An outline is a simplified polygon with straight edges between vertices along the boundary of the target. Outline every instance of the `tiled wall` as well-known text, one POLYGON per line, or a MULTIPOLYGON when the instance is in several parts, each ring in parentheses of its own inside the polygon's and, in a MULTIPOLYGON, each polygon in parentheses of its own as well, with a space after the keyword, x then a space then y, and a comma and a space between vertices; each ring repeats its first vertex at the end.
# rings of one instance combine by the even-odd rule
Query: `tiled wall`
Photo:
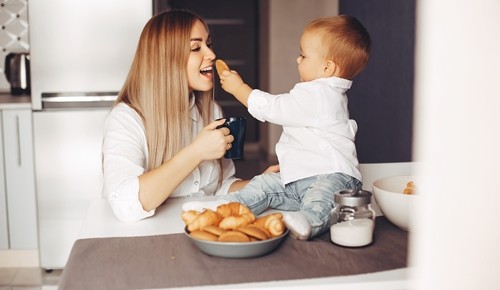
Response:
POLYGON ((0 23, 1 27, 0 34, 0 92, 9 91, 10 89, 10 85, 5 78, 4 67, 5 56, 11 52, 29 52, 28 25, 28 15, 27 11, 28 4, 28 0, 0 0, 0 23))

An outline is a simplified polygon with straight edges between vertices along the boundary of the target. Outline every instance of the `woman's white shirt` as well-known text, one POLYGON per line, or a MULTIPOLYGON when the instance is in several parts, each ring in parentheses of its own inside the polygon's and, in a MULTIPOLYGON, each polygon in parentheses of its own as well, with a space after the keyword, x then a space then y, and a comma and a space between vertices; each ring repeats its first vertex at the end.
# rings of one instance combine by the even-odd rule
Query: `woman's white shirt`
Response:
MULTIPOLYGON (((135 110, 124 103, 120 103, 111 110, 105 121, 104 138, 102 149, 103 159, 103 171, 104 185, 102 195, 109 200, 110 205, 116 217, 120 220, 126 222, 134 222, 154 215, 155 210, 145 211, 139 200, 139 176, 146 172, 148 157, 147 143, 144 126, 142 120, 135 110)), ((223 176, 220 188, 219 182, 220 169, 216 160, 202 162, 175 190, 169 197, 188 196, 201 196, 227 194, 231 184, 238 179, 234 177, 235 169, 232 160, 222 158, 223 176)), ((194 137, 205 127, 197 109, 192 101, 190 112, 190 116, 192 120, 192 133, 194 137)), ((214 118, 222 118, 222 112, 218 106, 214 106, 214 118)))

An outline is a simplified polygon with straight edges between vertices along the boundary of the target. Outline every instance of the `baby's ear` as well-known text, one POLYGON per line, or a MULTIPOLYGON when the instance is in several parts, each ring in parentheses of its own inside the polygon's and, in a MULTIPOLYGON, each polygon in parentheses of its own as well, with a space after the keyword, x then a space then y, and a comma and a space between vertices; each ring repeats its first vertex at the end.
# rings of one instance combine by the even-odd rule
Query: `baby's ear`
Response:
POLYGON ((326 61, 323 72, 325 78, 326 77, 339 76, 340 72, 340 68, 333 60, 329 60, 327 61, 326 61))

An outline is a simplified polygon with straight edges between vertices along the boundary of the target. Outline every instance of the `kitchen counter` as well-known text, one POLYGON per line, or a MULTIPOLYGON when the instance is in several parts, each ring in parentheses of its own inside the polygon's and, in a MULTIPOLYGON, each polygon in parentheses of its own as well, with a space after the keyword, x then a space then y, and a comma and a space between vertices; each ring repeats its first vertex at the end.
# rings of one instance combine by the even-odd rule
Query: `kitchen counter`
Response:
MULTIPOLYGON (((60 286, 72 288, 77 285, 84 288, 85 281, 90 280, 90 275, 93 283, 100 279, 97 283, 116 283, 121 286, 125 283, 135 283, 134 286, 152 284, 139 284, 138 280, 144 280, 149 283, 155 278, 166 279, 166 273, 173 273, 181 262, 185 263, 184 254, 197 255, 192 259, 204 264, 211 264, 205 271, 234 263, 241 267, 241 261, 253 267, 269 266, 269 262, 273 262, 275 258, 270 259, 274 253, 262 258, 236 261, 232 259, 220 262, 221 258, 211 258, 194 249, 187 249, 192 246, 183 235, 184 225, 180 217, 181 207, 187 198, 170 198, 166 204, 157 209, 155 216, 135 223, 122 223, 115 218, 106 199, 97 199, 92 201, 81 229, 79 239, 75 243, 62 277, 60 286), (175 245, 175 257, 167 259, 160 252, 170 248, 169 244, 175 245), (131 269, 138 269, 153 275, 146 279, 131 269), (158 272, 158 268, 167 268, 172 270, 156 276, 149 271, 158 272), (128 270, 138 275, 130 280, 131 273, 125 274, 128 270), (90 274, 99 267, 99 274, 90 274), (171 265, 161 265, 157 263, 174 263, 171 265), (147 256, 146 262, 140 257, 147 256), (183 250, 178 247, 188 247, 183 250), (127 262, 119 260, 124 258, 127 262)), ((409 268, 388 266, 387 253, 398 253, 396 243, 407 240, 407 233, 395 228, 386 221, 382 220, 380 229, 389 230, 394 236, 385 242, 381 232, 376 246, 365 247, 363 251, 373 251, 365 256, 373 268, 380 267, 381 271, 361 272, 355 275, 311 276, 314 278, 304 278, 260 280, 234 284, 214 285, 214 281, 204 284, 210 286, 190 286, 194 289, 249 288, 300 288, 306 285, 314 285, 315 289, 353 289, 358 286, 367 289, 410 289, 409 268), (373 260, 374 249, 381 246, 384 256, 377 261, 373 260)), ((286 244, 280 246, 274 257, 290 256, 277 252, 286 250, 292 253, 304 250, 315 252, 315 246, 322 252, 337 247, 324 238, 316 242, 300 242, 287 237, 286 244)), ((354 254, 355 250, 347 248, 343 250, 338 248, 334 251, 347 255, 354 254)), ((342 263, 335 260, 339 256, 330 254, 331 258, 326 265, 342 263)), ((345 267, 352 267, 360 260, 351 258, 345 267)), ((285 262, 278 267, 284 272, 287 262, 285 262)), ((161 283, 161 288, 171 287, 161 283)), ((301 260, 293 260, 301 265, 301 260)))
POLYGON ((13 95, 6 93, 0 93, 0 110, 3 109, 26 109, 27 107, 29 110, 32 106, 31 101, 31 97, 28 95, 21 95, 19 96, 13 95))

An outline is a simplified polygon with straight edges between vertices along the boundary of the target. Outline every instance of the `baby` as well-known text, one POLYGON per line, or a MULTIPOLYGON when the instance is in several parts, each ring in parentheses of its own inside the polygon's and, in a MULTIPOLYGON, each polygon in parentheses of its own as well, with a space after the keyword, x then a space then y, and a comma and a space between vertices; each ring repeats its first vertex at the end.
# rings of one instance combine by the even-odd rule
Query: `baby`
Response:
POLYGON ((189 202, 184 204, 183 210, 211 208, 215 210, 218 205, 236 201, 246 205, 257 215, 270 208, 283 210, 283 220, 294 239, 307 240, 327 231, 329 226, 330 213, 334 206, 333 192, 346 189, 360 189, 362 185, 355 144, 356 122, 349 118, 346 91, 351 87, 353 77, 363 70, 368 61, 371 44, 370 36, 364 26, 355 17, 344 15, 315 19, 304 28, 300 43, 300 54, 297 59, 298 69, 301 81, 288 93, 275 95, 249 87, 235 71, 227 69, 220 73, 221 84, 223 89, 237 98, 248 110, 251 115, 262 122, 266 121, 283 126, 283 132, 276 146, 276 151, 280 166, 280 172, 263 174, 255 177, 241 190, 209 202, 189 202))

